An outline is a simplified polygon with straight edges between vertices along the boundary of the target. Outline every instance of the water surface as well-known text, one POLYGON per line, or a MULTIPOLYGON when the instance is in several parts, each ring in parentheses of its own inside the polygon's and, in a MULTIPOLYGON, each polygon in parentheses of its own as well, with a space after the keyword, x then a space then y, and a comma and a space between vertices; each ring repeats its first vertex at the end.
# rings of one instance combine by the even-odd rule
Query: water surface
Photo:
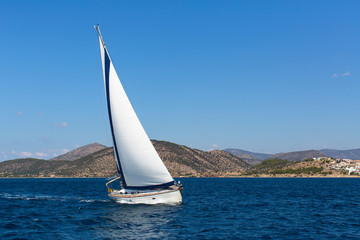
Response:
POLYGON ((231 238, 246 239, 360 239, 360 179, 300 179, 286 178, 282 179, 256 178, 186 178, 181 180, 184 185, 183 198, 184 204, 177 206, 120 205, 110 200, 107 196, 105 187, 106 179, 0 179, 0 239, 123 239, 227 239, 231 238))

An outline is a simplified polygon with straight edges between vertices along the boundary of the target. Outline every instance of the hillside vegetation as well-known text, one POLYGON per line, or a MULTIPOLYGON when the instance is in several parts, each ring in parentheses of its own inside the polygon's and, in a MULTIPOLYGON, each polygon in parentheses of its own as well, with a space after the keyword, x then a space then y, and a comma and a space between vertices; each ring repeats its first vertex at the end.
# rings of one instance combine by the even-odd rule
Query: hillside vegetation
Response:
POLYGON ((331 170, 327 160, 323 160, 315 161, 312 159, 306 159, 303 161, 290 162, 290 161, 279 159, 268 159, 257 165, 247 172, 243 174, 249 176, 273 177, 277 176, 278 177, 319 177, 332 175, 337 176, 343 176, 347 172, 337 171, 332 168, 331 170))

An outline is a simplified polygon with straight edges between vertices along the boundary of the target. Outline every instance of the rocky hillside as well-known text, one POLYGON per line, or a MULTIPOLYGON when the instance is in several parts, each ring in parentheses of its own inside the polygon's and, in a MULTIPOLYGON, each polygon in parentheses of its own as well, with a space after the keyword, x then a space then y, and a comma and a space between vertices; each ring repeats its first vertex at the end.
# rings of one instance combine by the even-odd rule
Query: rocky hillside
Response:
POLYGON ((72 161, 88 155, 92 153, 96 152, 105 148, 107 147, 98 143, 92 143, 76 149, 69 152, 65 154, 55 157, 49 160, 65 160, 72 161))
MULTIPOLYGON (((66 160, 57 160, 27 159, 19 159, 0 162, 0 177, 108 177, 116 174, 116 167, 112 148, 105 148, 101 150, 75 160, 70 161, 66 160)), ((153 140, 153 144, 170 172, 174 177, 181 176, 218 176, 226 172, 243 172, 249 169, 250 165, 238 158, 224 151, 216 150, 208 152, 190 148, 172 143, 163 141, 157 141, 153 140)))
POLYGON ((179 145, 169 142, 152 140, 152 143, 172 175, 180 176, 181 175, 203 175, 210 172, 241 172, 245 170, 250 168, 250 165, 237 157, 227 152, 219 150, 214 150, 208 152, 190 148, 185 146, 179 145))
POLYGON ((326 155, 335 159, 345 159, 360 160, 360 148, 356 149, 344 150, 324 149, 320 150, 320 152, 324 153, 326 155))
POLYGON ((305 151, 299 151, 295 152, 281 153, 275 154, 270 156, 269 159, 280 159, 287 160, 291 162, 298 161, 302 161, 309 158, 320 157, 325 157, 327 156, 323 153, 317 150, 309 150, 305 151))

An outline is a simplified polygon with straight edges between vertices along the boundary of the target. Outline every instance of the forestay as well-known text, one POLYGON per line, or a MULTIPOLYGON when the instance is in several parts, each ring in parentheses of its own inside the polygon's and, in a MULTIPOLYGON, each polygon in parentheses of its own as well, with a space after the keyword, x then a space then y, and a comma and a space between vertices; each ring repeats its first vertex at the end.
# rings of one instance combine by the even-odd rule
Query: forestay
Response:
POLYGON ((122 180, 125 188, 150 188, 156 186, 161 186, 172 185, 174 181, 167 169, 163 163, 149 139, 138 118, 129 100, 117 75, 99 31, 99 36, 101 53, 103 72, 107 103, 116 160, 118 170, 122 177, 122 180))

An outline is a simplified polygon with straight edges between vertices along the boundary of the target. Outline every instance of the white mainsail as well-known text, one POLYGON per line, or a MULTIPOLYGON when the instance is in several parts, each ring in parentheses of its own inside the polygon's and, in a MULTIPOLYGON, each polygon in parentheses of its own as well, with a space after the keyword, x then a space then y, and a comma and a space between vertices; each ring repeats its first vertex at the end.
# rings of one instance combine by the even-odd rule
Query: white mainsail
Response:
POLYGON ((116 160, 118 171, 122 178, 122 182, 125 188, 152 188, 156 186, 165 186, 174 184, 174 180, 163 163, 149 139, 138 118, 130 102, 118 77, 98 28, 104 80, 106 95, 108 110, 116 160))

